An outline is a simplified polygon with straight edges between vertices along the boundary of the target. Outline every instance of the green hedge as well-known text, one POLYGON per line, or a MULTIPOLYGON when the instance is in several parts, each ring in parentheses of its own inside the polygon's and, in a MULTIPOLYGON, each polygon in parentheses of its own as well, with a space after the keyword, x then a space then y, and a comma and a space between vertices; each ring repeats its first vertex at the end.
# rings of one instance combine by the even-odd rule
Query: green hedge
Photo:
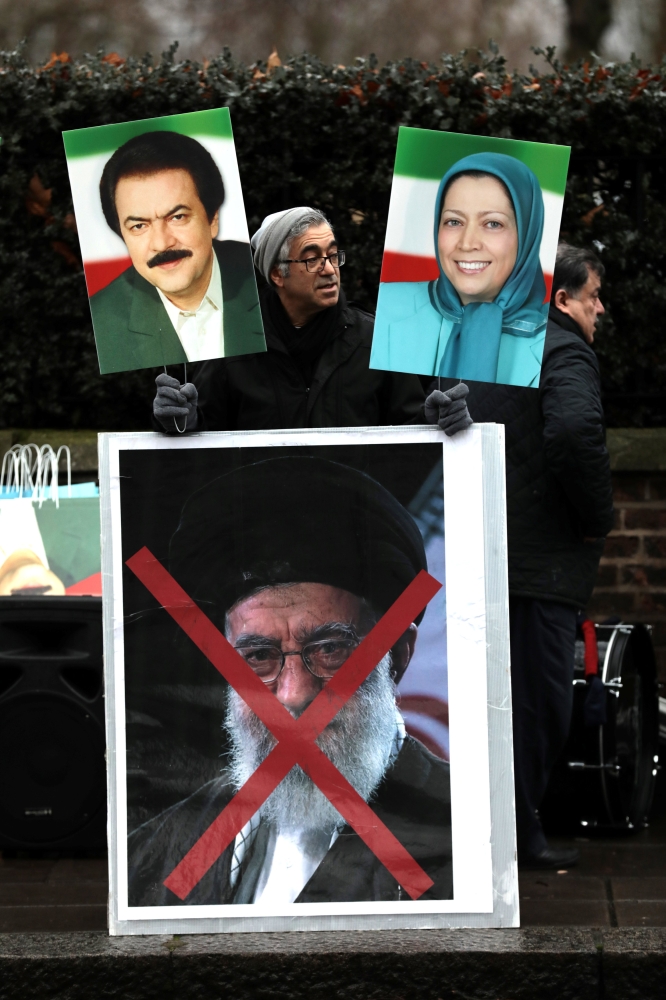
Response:
POLYGON ((330 215, 349 258, 343 275, 348 293, 372 309, 376 295, 397 132, 399 124, 568 144, 574 147, 562 229, 570 242, 598 241, 607 270, 604 298, 608 311, 597 340, 609 423, 618 426, 662 425, 665 416, 666 362, 663 329, 666 253, 666 84, 660 72, 634 63, 562 67, 548 51, 549 72, 529 77, 507 73, 503 58, 493 51, 476 59, 446 55, 436 67, 409 60, 380 66, 371 58, 346 68, 328 66, 307 55, 278 68, 238 65, 227 51, 207 65, 177 61, 175 47, 158 62, 97 55, 74 62, 53 60, 44 67, 31 67, 18 52, 0 55, 0 318, 0 426, 139 428, 147 426, 153 372, 99 377, 61 137, 61 130, 226 105, 230 106, 251 233, 265 214, 299 203, 317 205, 330 215))

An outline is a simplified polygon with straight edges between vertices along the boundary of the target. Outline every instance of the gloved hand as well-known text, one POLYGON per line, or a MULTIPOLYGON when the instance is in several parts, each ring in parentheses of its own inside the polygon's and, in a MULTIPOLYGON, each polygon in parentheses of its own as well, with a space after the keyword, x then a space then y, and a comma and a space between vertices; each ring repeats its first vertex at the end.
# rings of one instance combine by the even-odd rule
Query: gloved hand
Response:
POLYGON ((157 392, 153 404, 153 414, 165 431, 170 433, 196 430, 198 421, 197 409, 198 393, 194 384, 189 382, 181 385, 177 379, 163 373, 156 377, 157 392))
POLYGON ((447 436, 451 436, 469 427, 473 422, 466 403, 466 398, 469 393, 469 387, 462 382, 447 391, 433 390, 425 401, 425 417, 427 422, 433 424, 437 423, 447 436))

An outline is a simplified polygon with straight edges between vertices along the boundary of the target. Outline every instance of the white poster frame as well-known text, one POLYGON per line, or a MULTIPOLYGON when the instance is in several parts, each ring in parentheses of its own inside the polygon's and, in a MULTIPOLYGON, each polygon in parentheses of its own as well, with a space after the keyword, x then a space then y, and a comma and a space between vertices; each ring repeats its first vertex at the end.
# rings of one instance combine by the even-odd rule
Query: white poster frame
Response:
POLYGON ((109 894, 109 933, 115 935, 358 929, 519 926, 514 796, 509 645, 504 439, 503 425, 479 424, 449 439, 437 428, 428 426, 200 433, 181 437, 147 433, 103 434, 99 435, 108 792, 109 894), (258 910, 260 904, 135 907, 127 905, 127 835, 123 609, 119 458, 121 451, 330 445, 427 443, 440 442, 443 450, 447 629, 454 891, 453 900, 345 903, 301 903, 258 910))

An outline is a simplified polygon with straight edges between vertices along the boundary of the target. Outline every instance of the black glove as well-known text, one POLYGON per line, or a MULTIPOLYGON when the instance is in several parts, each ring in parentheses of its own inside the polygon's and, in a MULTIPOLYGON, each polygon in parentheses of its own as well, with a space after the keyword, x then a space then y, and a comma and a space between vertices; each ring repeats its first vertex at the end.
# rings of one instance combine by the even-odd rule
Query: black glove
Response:
POLYGON ((473 422, 467 407, 466 398, 469 393, 469 387, 463 382, 444 392, 439 390, 432 391, 425 401, 425 418, 428 423, 437 424, 448 436, 452 436, 460 431, 469 427, 473 422))
POLYGON ((194 384, 189 382, 181 385, 177 379, 163 373, 156 377, 157 392, 153 404, 153 414, 165 431, 170 433, 196 430, 198 422, 197 408, 198 398, 197 390, 194 384))

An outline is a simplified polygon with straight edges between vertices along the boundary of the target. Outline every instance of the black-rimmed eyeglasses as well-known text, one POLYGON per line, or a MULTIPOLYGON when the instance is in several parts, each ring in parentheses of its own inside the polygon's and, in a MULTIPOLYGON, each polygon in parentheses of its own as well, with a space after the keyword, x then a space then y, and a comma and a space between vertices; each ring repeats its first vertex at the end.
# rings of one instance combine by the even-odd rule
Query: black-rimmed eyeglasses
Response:
POLYGON ((330 679, 360 644, 361 639, 343 638, 330 638, 305 644, 301 650, 285 651, 273 645, 239 645, 235 648, 256 674, 267 684, 276 681, 283 670, 287 656, 300 656, 307 670, 314 676, 321 679, 330 679))
POLYGON ((286 259, 278 262, 281 263, 301 263, 305 264, 307 271, 311 273, 323 270, 327 261, 336 269, 344 265, 346 257, 345 251, 338 251, 327 256, 312 257, 301 259, 286 259))

